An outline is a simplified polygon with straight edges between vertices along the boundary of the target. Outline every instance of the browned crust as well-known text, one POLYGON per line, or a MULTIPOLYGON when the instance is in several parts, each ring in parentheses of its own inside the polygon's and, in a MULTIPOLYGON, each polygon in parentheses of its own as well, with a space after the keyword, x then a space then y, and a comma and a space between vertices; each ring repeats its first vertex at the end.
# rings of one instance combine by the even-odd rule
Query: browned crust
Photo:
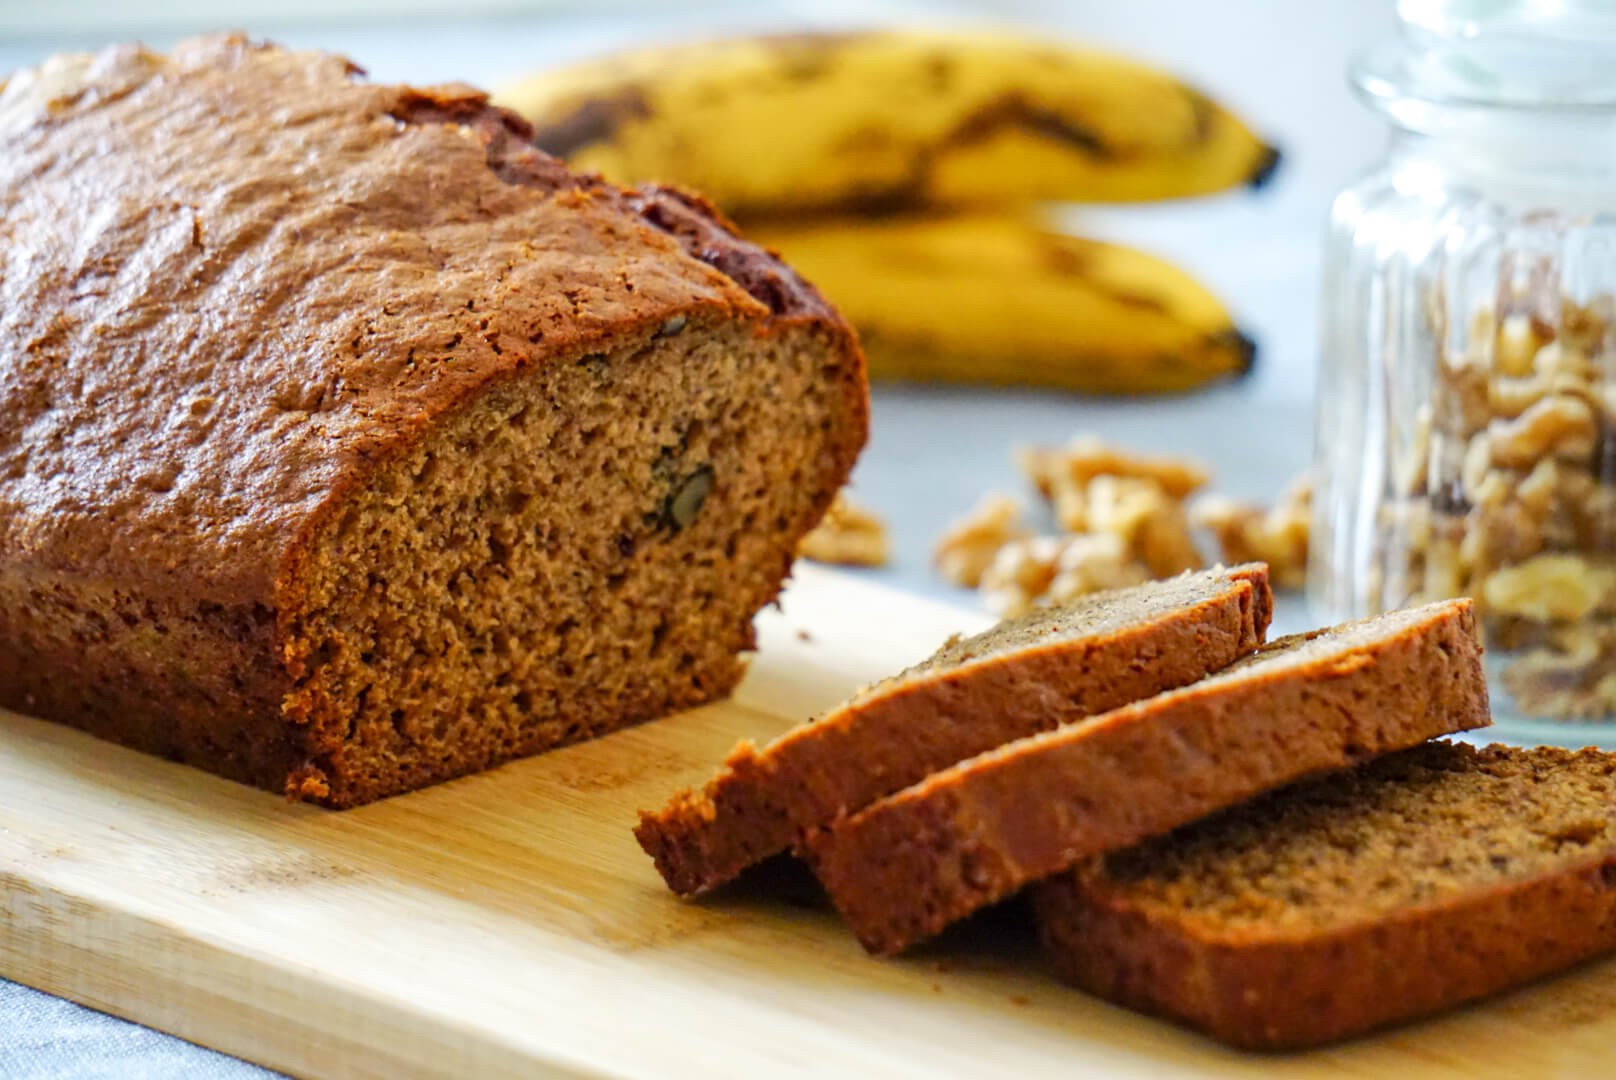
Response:
POLYGON ((1265 566, 1232 569, 1225 588, 1169 620, 1161 620, 1106 637, 1063 641, 940 672, 905 684, 897 692, 854 701, 785 734, 760 751, 747 741, 734 748, 721 771, 702 789, 681 791, 660 812, 642 812, 635 835, 673 891, 688 896, 722 884, 748 866, 791 846, 801 829, 822 825, 956 762, 1009 741, 1190 682, 1252 651, 1262 642, 1271 617, 1272 599, 1265 566))
POLYGON ((1439 735, 1489 724, 1485 679, 1469 601, 1453 601, 1431 607, 1427 620, 1402 634, 1289 673, 1216 679, 1121 708, 1080 725, 1030 737, 946 770, 808 837, 807 852, 831 899, 867 950, 890 954, 933 935, 955 921, 1089 855, 1121 848, 1310 773, 1344 766, 1439 735))
POLYGON ((1428 1014, 1537 978, 1616 947, 1616 852, 1607 852, 1565 869, 1324 932, 1216 932, 1208 927, 1139 908, 1074 871, 1041 884, 1033 894, 1047 956, 1062 977, 1108 1000, 1185 1023, 1228 1043, 1249 1049, 1278 1050, 1308 1047, 1428 1014))

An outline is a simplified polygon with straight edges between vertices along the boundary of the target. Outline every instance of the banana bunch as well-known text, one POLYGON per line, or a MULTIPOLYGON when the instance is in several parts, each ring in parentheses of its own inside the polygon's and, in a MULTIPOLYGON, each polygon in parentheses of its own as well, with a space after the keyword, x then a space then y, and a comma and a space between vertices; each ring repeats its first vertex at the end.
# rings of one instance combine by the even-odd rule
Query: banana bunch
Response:
POLYGON ((1254 344, 1236 329, 1220 302, 1186 273, 1143 252, 1053 232, 1031 215, 1009 213, 873 220, 838 219, 800 224, 763 223, 748 230, 749 238, 787 254, 792 266, 821 289, 858 328, 872 374, 898 378, 1041 385, 1095 393, 1173 392, 1191 389, 1213 379, 1245 373, 1254 357, 1254 344))
POLYGON ((1165 73, 1116 55, 1007 36, 917 31, 872 32, 764 37, 644 50, 542 73, 504 89, 495 99, 532 119, 540 147, 618 182, 662 181, 697 188, 816 283, 860 328, 875 375, 1030 384, 1122 393, 1185 389, 1246 369, 1253 349, 1218 302, 1183 272, 1147 255, 1051 232, 1035 210, 1040 201, 1118 202, 1182 197, 1265 182, 1279 157, 1226 109, 1165 73))

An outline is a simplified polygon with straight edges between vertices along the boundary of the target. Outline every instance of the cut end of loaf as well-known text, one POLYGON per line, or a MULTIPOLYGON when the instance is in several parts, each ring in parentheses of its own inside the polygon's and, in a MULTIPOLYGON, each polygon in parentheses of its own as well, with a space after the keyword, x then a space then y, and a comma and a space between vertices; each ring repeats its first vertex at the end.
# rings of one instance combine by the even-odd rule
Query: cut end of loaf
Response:
POLYGON ((557 361, 492 390, 401 460, 388 465, 317 541, 306 571, 307 603, 286 619, 285 650, 308 669, 282 707, 306 747, 307 760, 288 781, 288 793, 340 807, 354 805, 660 716, 728 693, 744 671, 739 654, 753 645, 751 618, 780 589, 794 548, 844 478, 863 436, 847 424, 851 358, 815 330, 795 327, 765 339, 739 323, 699 333, 693 323, 677 332, 613 351, 557 361))

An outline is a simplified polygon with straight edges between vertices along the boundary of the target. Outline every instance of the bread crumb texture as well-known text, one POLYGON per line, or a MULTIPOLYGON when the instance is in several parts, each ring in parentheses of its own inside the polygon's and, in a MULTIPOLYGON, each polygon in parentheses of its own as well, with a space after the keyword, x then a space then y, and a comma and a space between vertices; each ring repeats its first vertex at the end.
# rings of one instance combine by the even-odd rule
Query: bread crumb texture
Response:
POLYGON ((1255 931, 1265 936, 1344 925, 1559 870, 1582 855, 1593 858, 1616 849, 1616 755, 1542 747, 1528 751, 1434 742, 1269 794, 1158 839, 1102 859, 1096 870, 1105 887, 1125 892, 1138 907, 1194 922, 1213 923, 1231 933, 1255 931))

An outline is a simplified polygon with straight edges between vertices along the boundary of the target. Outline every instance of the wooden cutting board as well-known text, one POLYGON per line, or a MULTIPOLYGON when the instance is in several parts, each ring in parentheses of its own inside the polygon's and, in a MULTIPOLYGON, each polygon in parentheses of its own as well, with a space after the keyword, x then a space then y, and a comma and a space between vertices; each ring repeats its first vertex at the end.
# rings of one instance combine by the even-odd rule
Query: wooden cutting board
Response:
POLYGON ((872 586, 849 576, 803 566, 780 611, 760 618, 761 652, 734 700, 416 794, 340 814, 304 807, 27 718, 0 713, 0 974, 296 1075, 315 1077, 528 1077, 546 1073, 622 1076, 1235 1076, 1260 1064, 1266 1074, 1302 1077, 1605 1075, 1616 1040, 1616 964, 1602 963, 1444 1018, 1308 1055, 1254 1058, 1091 999, 1052 981, 1014 908, 973 923, 911 957, 886 962, 867 958, 803 881, 781 871, 703 903, 670 896, 629 834, 636 810, 709 773, 738 737, 766 738, 927 653, 950 632, 980 627, 982 617, 872 586))

